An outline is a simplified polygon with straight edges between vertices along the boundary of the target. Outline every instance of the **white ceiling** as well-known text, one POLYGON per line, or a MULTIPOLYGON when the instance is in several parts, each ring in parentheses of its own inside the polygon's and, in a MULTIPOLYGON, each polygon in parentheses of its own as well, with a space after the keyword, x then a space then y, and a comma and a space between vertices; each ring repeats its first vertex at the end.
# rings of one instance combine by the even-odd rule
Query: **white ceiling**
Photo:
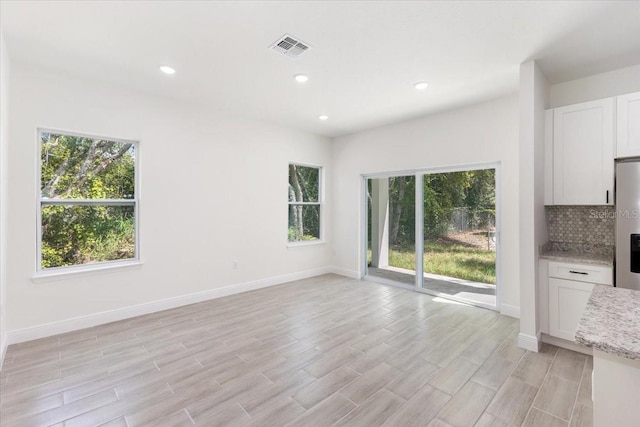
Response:
POLYGON ((640 1, 505 1, 371 2, 355 1, 281 2, 95 1, 49 2, 1 1, 2 29, 11 57, 145 92, 204 104, 257 119, 332 137, 504 95, 518 90, 519 63, 536 58, 550 81, 555 83, 640 63, 640 1), (286 32, 313 46, 311 50, 293 60, 267 48, 286 32), (168 63, 178 71, 173 77, 161 74, 157 66, 168 63), (426 80, 432 84, 424 93, 413 90, 413 82, 426 80), (301 86, 292 79, 295 73, 309 74, 309 82, 301 86), (317 119, 318 114, 330 115, 325 123, 317 119))

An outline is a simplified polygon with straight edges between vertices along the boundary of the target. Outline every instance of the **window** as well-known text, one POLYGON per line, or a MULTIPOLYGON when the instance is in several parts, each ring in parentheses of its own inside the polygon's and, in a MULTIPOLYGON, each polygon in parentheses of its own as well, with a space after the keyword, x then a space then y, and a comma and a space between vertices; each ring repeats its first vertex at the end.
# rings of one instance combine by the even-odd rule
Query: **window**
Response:
POLYGON ((288 234, 288 242, 294 242, 319 240, 321 235, 321 168, 294 164, 289 164, 289 211, 288 234))
POLYGON ((137 259, 138 255, 137 220, 138 204, 136 164, 136 142, 107 139, 41 130, 39 134, 40 154, 40 188, 38 202, 38 270, 137 259))

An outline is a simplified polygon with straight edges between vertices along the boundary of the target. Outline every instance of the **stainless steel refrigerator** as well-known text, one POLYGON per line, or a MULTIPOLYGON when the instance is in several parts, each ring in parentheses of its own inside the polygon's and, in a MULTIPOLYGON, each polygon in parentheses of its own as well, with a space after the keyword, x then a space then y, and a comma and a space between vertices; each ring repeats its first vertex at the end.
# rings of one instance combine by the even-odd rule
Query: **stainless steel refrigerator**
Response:
POLYGON ((640 290, 640 159, 620 161, 616 162, 616 195, 615 199, 616 217, 616 239, 615 278, 617 287, 640 290))

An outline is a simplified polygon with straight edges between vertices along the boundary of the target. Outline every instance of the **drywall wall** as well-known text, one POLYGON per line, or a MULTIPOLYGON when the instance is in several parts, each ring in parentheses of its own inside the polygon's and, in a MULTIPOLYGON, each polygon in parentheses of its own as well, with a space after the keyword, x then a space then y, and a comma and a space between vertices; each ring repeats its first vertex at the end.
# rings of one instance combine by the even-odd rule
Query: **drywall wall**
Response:
POLYGON ((547 232, 544 205, 544 156, 545 112, 549 96, 549 87, 545 77, 534 61, 530 61, 520 66, 520 107, 519 143, 520 147, 520 209, 520 229, 519 233, 520 247, 520 327, 519 346, 537 352, 541 341, 539 335, 540 325, 538 311, 540 303, 538 296, 538 246, 547 242, 547 232))
MULTIPOLYGON (((105 84, 84 81, 12 60, 11 99, 9 145, 9 209, 8 252, 7 324, 11 334, 22 329, 200 292, 277 277, 290 277, 295 273, 317 271, 329 263, 329 243, 287 248, 288 162, 324 166, 327 178, 331 176, 330 141, 323 137, 243 119, 200 107, 135 93, 105 84), (140 241, 143 266, 129 270, 73 277, 42 283, 32 282, 36 264, 36 171, 38 156, 37 127, 72 131, 102 136, 139 140, 141 185, 140 200, 140 241), (233 260, 238 260, 238 269, 233 269, 233 260)), ((326 214, 325 228, 330 229, 329 218, 326 214)), ((330 198, 323 211, 330 210, 330 198)))
POLYGON ((553 108, 583 102, 640 91, 640 64, 633 66, 624 68, 579 79, 553 85, 549 89, 549 103, 548 108, 553 108))
POLYGON ((6 311, 6 295, 7 273, 6 267, 7 249, 7 239, 5 238, 7 229, 7 159, 8 137, 8 125, 9 121, 8 112, 8 100, 9 60, 6 46, 2 33, 0 33, 0 366, 1 368, 7 344, 6 311))
POLYGON ((362 175, 367 174, 453 166, 489 162, 501 162, 501 187, 499 191, 502 203, 501 222, 501 256, 499 282, 502 311, 516 316, 519 304, 519 199, 518 97, 514 95, 460 109, 336 138, 333 143, 332 163, 334 172, 333 183, 333 265, 355 274, 362 274, 363 239, 361 227, 362 221, 362 175))

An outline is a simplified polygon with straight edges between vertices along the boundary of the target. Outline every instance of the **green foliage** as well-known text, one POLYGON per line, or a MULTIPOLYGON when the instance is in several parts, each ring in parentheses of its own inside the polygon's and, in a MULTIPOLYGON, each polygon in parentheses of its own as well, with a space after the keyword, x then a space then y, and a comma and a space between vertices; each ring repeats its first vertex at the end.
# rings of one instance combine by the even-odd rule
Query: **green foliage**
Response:
POLYGON ((290 242, 305 241, 317 240, 319 237, 315 234, 304 234, 300 235, 296 227, 289 227, 288 230, 288 241, 290 242))
POLYGON ((43 133, 41 142, 42 240, 42 268, 57 267, 120 259, 129 259, 135 257, 135 216, 133 204, 121 206, 78 204, 50 204, 47 200, 98 199, 133 199, 135 189, 135 154, 133 145, 125 143, 65 135, 43 133))
POLYGON ((288 241, 314 240, 320 238, 320 208, 319 204, 307 205, 297 203, 319 203, 320 191, 320 169, 318 168, 289 164, 289 220, 288 241))
POLYGON ((390 224, 391 224, 390 237, 392 242, 408 242, 413 240, 415 235, 415 176, 402 176, 398 177, 393 177, 389 178, 389 190, 390 224))
MULTIPOLYGON (((425 272, 485 283, 495 283, 495 252, 453 243, 441 238, 450 233, 454 224, 464 230, 475 230, 492 228, 495 220, 495 169, 425 174, 423 187, 424 213, 424 236, 418 237, 425 240, 425 272)), ((398 176, 389 178, 389 265, 410 269, 415 268, 415 177, 411 176, 398 176)), ((371 178, 367 184, 370 204, 374 196, 371 178)), ((368 231, 372 228, 371 215, 369 215, 368 231)), ((370 248, 371 230, 368 235, 370 248)))
MULTIPOLYGON (((454 211, 462 208, 468 213, 466 226, 470 229, 479 229, 491 226, 495 216, 495 169, 490 169, 468 171, 426 174, 424 178, 423 194, 424 204, 424 235, 429 238, 444 236, 449 232, 454 211)), ((415 240, 415 176, 410 176, 389 177, 389 191, 390 238, 392 246, 404 246, 412 244, 415 240)), ((368 180, 368 190, 371 195, 371 180, 368 180)), ((371 228, 371 218, 369 214, 369 231, 371 228)))
POLYGON ((41 182, 42 196, 47 198, 118 199, 130 199, 134 197, 135 187, 135 154, 133 145, 125 143, 65 135, 48 134, 44 132, 41 143, 41 182))
POLYGON ((320 169, 315 167, 311 167, 296 165, 291 165, 289 179, 289 185, 295 187, 295 181, 296 177, 300 187, 302 197, 296 197, 296 193, 293 191, 293 200, 291 197, 292 194, 290 190, 290 201, 294 202, 317 202, 319 199, 319 179, 320 169), (293 171, 295 171, 295 175, 294 177, 293 171))
MULTIPOLYGON (((495 252, 470 247, 465 245, 442 241, 425 241, 424 266, 425 272, 482 283, 496 284, 496 275, 495 268, 496 256, 495 252)), ((415 249, 410 247, 391 249, 389 253, 389 265, 396 267, 415 270, 415 249)))

